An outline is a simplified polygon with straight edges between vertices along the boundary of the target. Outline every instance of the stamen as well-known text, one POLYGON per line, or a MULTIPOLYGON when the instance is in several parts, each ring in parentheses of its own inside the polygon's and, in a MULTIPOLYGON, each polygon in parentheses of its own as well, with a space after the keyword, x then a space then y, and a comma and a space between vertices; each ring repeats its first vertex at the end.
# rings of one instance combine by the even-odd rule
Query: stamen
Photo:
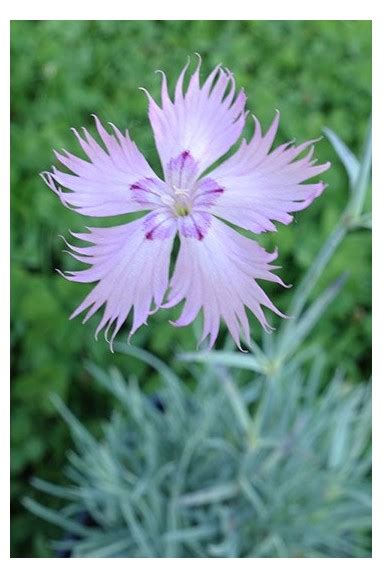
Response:
POLYGON ((176 215, 182 217, 188 216, 191 212, 192 208, 192 201, 189 192, 185 190, 174 188, 174 193, 175 197, 173 200, 174 203, 173 208, 176 215))
POLYGON ((175 195, 180 196, 184 196, 188 197, 190 196, 188 191, 183 189, 174 188, 174 191, 175 195))
POLYGON ((173 207, 174 203, 174 198, 170 195, 161 195, 160 199, 164 205, 165 205, 169 207, 173 207))
POLYGON ((175 211, 178 216, 183 217, 187 216, 190 214, 190 210, 186 207, 180 206, 175 205, 175 211))

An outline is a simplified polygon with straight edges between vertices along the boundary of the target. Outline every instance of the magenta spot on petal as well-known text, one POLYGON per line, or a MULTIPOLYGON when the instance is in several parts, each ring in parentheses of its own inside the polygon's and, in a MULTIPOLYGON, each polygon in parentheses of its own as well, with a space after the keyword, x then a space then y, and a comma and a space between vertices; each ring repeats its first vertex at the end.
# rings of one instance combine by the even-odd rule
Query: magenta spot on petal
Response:
POLYGON ((143 205, 148 204, 153 204, 158 205, 161 194, 163 193, 164 183, 157 179, 147 177, 133 183, 129 187, 130 191, 132 191, 132 200, 133 200, 143 205))
POLYGON ((198 212, 189 216, 178 218, 178 229, 181 236, 187 237, 191 237, 195 239, 200 241, 204 239, 209 228, 211 220, 211 215, 207 213, 198 212))
POLYGON ((186 190, 192 187, 198 175, 198 164, 197 164, 188 150, 184 150, 176 157, 170 159, 166 169, 167 181, 169 186, 186 190))
POLYGON ((168 238, 172 235, 175 228, 175 219, 172 214, 162 210, 156 210, 150 212, 145 218, 143 223, 144 227, 145 235, 146 239, 151 240, 163 240, 168 238))
POLYGON ((181 179, 182 177, 182 172, 184 171, 186 160, 187 160, 189 156, 189 152, 187 151, 183 151, 181 155, 181 159, 180 174, 181 179))
POLYGON ((206 177, 199 181, 197 189, 194 198, 195 207, 196 206, 212 207, 216 202, 220 195, 224 192, 224 188, 219 185, 216 181, 208 177, 206 177))

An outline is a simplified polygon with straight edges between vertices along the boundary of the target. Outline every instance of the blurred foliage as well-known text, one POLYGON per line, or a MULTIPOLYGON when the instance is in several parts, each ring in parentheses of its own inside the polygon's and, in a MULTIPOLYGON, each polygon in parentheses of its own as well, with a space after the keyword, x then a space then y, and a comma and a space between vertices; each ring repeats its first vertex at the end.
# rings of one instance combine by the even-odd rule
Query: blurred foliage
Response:
MULTIPOLYGON (((152 71, 163 68, 173 83, 188 56, 197 51, 203 56, 205 72, 219 61, 234 71, 238 84, 246 89, 249 107, 266 126, 272 119, 275 107, 281 111, 279 142, 296 138, 303 141, 320 135, 324 125, 334 130, 356 153, 360 152, 371 104, 371 23, 350 21, 16 21, 12 23, 12 111, 12 379, 12 438, 13 556, 47 556, 46 526, 37 524, 20 505, 20 497, 26 493, 31 474, 58 480, 68 437, 49 400, 49 394, 56 391, 93 432, 98 430, 99 417, 107 414, 111 402, 105 394, 95 389, 82 363, 89 358, 102 368, 115 363, 124 375, 135 374, 148 392, 158 388, 158 376, 142 365, 118 353, 112 355, 102 339, 97 342, 92 338, 97 319, 84 326, 77 320, 69 322, 67 317, 89 288, 67 282, 54 272, 56 267, 65 269, 71 260, 62 252, 63 244, 58 235, 83 228, 90 221, 63 208, 37 175, 54 161, 51 148, 77 150, 69 127, 92 126, 91 113, 122 128, 128 127, 134 139, 157 170, 159 165, 147 117, 147 100, 137 88, 142 85, 158 96, 160 79, 152 71)), ((347 284, 311 337, 328 355, 330 368, 344 367, 352 383, 370 376, 370 238, 367 230, 358 230, 348 235, 318 283, 318 292, 345 270, 348 274, 347 284)), ((278 245, 284 281, 295 284, 338 220, 347 192, 347 175, 325 138, 316 146, 319 161, 332 160, 333 167, 324 177, 330 185, 323 196, 302 213, 297 214, 295 223, 259 240, 267 249, 278 245)), ((146 348, 177 368, 173 352, 196 348, 193 328, 175 329, 168 324, 169 312, 159 312, 134 338, 135 344, 146 348)), ((282 310, 292 298, 289 291, 269 287, 268 292, 282 310)), ((262 335, 254 322, 253 337, 256 342, 262 335)))

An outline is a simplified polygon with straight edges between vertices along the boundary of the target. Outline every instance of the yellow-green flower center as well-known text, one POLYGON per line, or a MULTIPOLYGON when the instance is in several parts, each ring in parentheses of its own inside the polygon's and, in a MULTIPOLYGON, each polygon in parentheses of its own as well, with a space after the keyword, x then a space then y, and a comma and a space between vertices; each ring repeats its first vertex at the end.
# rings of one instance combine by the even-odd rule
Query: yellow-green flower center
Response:
POLYGON ((175 209, 175 211, 177 215, 183 217, 189 215, 190 213, 189 209, 187 207, 177 206, 176 204, 175 209))
POLYGON ((179 189, 174 189, 175 201, 173 205, 173 209, 176 215, 182 217, 188 216, 190 213, 192 208, 192 204, 190 196, 187 191, 179 189))

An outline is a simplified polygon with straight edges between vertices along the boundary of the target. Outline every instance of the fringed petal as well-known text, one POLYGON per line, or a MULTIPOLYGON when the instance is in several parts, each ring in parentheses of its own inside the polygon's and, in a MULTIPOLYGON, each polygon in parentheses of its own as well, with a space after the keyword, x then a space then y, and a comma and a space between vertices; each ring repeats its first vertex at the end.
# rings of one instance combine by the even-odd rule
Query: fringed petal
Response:
POLYGON ((188 64, 183 70, 176 84, 174 100, 170 99, 166 76, 162 72, 161 106, 158 105, 146 90, 149 102, 149 117, 153 130, 158 151, 166 178, 170 159, 176 158, 184 151, 189 151, 197 163, 200 174, 226 153, 238 139, 243 129, 246 115, 244 110, 246 99, 243 89, 235 97, 235 81, 232 73, 220 66, 215 67, 203 85, 200 81, 200 68, 201 60, 198 64, 190 79, 188 86, 184 90, 184 79, 188 64))
POLYGON ((49 187, 57 194, 64 205, 82 214, 95 217, 113 216, 153 208, 153 197, 146 203, 136 199, 131 188, 134 183, 153 180, 161 183, 137 147, 129 137, 128 133, 124 136, 117 128, 112 125, 114 134, 109 134, 102 125, 98 118, 94 116, 98 133, 104 147, 99 145, 86 129, 83 129, 84 137, 73 129, 75 135, 89 160, 86 161, 66 151, 61 153, 55 152, 58 161, 74 174, 70 174, 53 167, 52 172, 45 172, 40 175, 49 187))
POLYGON ((74 235, 91 245, 86 247, 76 247, 67 243, 74 258, 91 266, 86 270, 65 272, 65 278, 81 283, 96 282, 98 283, 73 313, 72 318, 87 310, 84 323, 105 304, 104 313, 96 331, 96 337, 101 330, 105 329, 105 336, 112 346, 113 340, 130 313, 133 309, 132 326, 130 332, 130 336, 143 324, 145 324, 154 304, 157 309, 161 305, 168 285, 169 262, 176 226, 168 227, 166 236, 163 230, 161 236, 148 236, 144 217, 129 224, 106 228, 91 228, 88 233, 74 235), (113 326, 113 330, 110 339, 106 336, 113 326))
POLYGON ((320 174, 330 168, 330 163, 316 165, 312 158, 314 149, 312 140, 298 146, 288 143, 280 146, 270 152, 276 133, 279 121, 278 111, 267 133, 263 137, 259 123, 255 118, 255 132, 249 143, 244 141, 236 153, 209 174, 224 189, 224 193, 220 195, 211 210, 215 215, 241 227, 256 233, 277 230, 272 221, 288 224, 292 221, 291 213, 302 210, 325 190, 325 183, 303 184, 307 180, 320 174), (308 153, 302 158, 296 158, 309 147, 308 153))
POLYGON ((170 283, 170 293, 165 308, 171 307, 185 299, 185 305, 180 318, 174 324, 178 326, 190 324, 202 309, 204 322, 202 340, 209 336, 209 346, 212 347, 217 337, 221 318, 225 322, 236 344, 240 349, 241 331, 245 342, 250 342, 249 327, 245 307, 251 310, 266 331, 271 329, 262 309, 265 306, 280 316, 284 316, 270 301, 255 279, 267 280, 284 285, 280 278, 271 271, 276 267, 270 264, 277 256, 276 252, 269 254, 255 242, 241 235, 225 224, 213 217, 205 237, 201 240, 193 236, 181 236, 180 249, 174 273, 170 283))

